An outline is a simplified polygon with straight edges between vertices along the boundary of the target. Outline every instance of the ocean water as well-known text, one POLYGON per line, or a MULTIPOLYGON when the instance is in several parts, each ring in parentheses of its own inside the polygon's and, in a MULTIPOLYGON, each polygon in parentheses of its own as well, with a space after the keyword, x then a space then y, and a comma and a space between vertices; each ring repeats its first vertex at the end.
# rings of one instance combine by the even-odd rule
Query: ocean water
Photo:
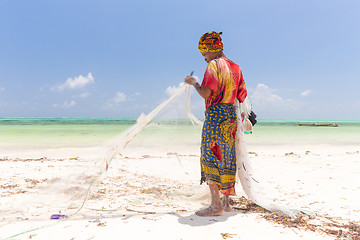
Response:
POLYGON ((260 144, 324 144, 349 145, 356 145, 360 144, 360 121, 330 121, 308 120, 259 120, 257 124, 254 127, 253 134, 247 135, 247 140, 249 143, 260 144), (299 126, 298 123, 334 123, 338 124, 338 127, 310 126, 299 126))
MULTIPOLYGON (((16 149, 61 148, 66 147, 93 147, 98 146, 115 137, 131 126, 136 123, 136 119, 107 119, 83 118, 79 119, 73 118, 2 118, 0 121, 0 151, 16 149)), ((347 144, 355 145, 360 144, 360 121, 317 121, 283 120, 258 120, 258 122, 254 127, 252 134, 248 134, 246 138, 248 143, 253 144, 347 144), (298 122, 328 122, 337 123, 339 127, 318 127, 298 126, 298 122)), ((195 127, 187 120, 154 120, 133 140, 139 145, 143 145, 147 147, 158 145, 172 145, 181 144, 185 146, 188 145, 200 144, 201 132, 201 127, 195 127)))
POLYGON ((51 148, 74 147, 89 147, 101 145, 105 141, 113 137, 134 124, 137 121, 133 119, 93 119, 53 118, 16 118, 6 119, 0 119, 0 149, 29 148, 51 148))

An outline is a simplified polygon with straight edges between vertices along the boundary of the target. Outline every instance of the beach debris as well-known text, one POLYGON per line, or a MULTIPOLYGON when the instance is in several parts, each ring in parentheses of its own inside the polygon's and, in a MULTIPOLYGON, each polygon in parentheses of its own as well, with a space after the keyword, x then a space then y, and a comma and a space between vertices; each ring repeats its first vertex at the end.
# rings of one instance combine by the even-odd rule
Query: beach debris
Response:
POLYGON ((176 212, 190 212, 188 210, 184 209, 177 209, 176 212))
POLYGON ((148 194, 154 194, 156 196, 161 197, 159 196, 163 195, 163 190, 165 190, 159 187, 149 187, 151 188, 141 189, 140 191, 141 193, 148 194))
POLYGON ((74 203, 76 202, 72 202, 68 205, 67 209, 77 209, 78 208, 78 204, 74 203))
POLYGON ((261 207, 254 203, 242 196, 238 201, 233 199, 230 200, 230 205, 232 205, 234 209, 239 210, 240 210, 244 213, 250 212, 265 213, 270 213, 269 211, 261 207))
POLYGON ((295 155, 294 152, 289 152, 291 153, 285 153, 285 156, 294 155, 295 155))
POLYGON ((99 223, 103 222, 102 221, 100 217, 98 217, 93 220, 89 220, 89 222, 99 223))
POLYGON ((9 160, 8 156, 6 156, 2 158, 1 157, 0 161, 8 161, 9 160))
MULTIPOLYGON (((63 161, 66 159, 56 159, 54 158, 50 159, 46 157, 41 157, 43 158, 33 158, 35 159, 29 158, 25 159, 19 158, 11 159, 11 162, 32 162, 41 161, 39 162, 48 161, 53 161, 51 162, 58 161, 63 161)), ((9 161, 9 160, 6 156, 5 158, 1 158, 0 161, 9 161)))
POLYGON ((340 218, 333 218, 326 216, 317 215, 306 211, 301 211, 302 214, 295 218, 288 217, 277 213, 267 211, 267 210, 253 203, 244 197, 240 198, 230 202, 234 209, 241 210, 245 213, 248 212, 256 213, 260 213, 260 216, 267 220, 290 228, 294 228, 319 232, 324 233, 330 235, 339 239, 345 239, 360 240, 360 224, 353 222, 348 222, 340 218))
POLYGON ((354 152, 346 152, 346 154, 359 154, 360 151, 356 151, 354 152))
POLYGON ((255 152, 248 152, 248 154, 257 156, 259 155, 255 152))
POLYGON ((20 186, 17 184, 9 184, 7 185, 0 185, 0 187, 4 189, 9 188, 15 188, 20 186))
POLYGON ((68 217, 66 215, 58 214, 54 214, 52 215, 51 215, 50 219, 55 220, 66 218, 68 217))
POLYGON ((221 233, 221 235, 223 239, 232 238, 238 234, 223 233, 221 233))
POLYGON ((156 212, 144 211, 140 211, 127 208, 125 209, 128 211, 135 212, 145 214, 156 214, 156 212))
POLYGON ((155 216, 153 215, 150 217, 146 215, 147 216, 142 217, 142 219, 146 220, 157 221, 161 219, 162 218, 157 217, 157 218, 152 216, 155 216))
POLYGON ((38 184, 44 182, 48 180, 47 178, 43 179, 33 179, 25 178, 24 180, 27 184, 28 182, 27 188, 33 188, 38 184))

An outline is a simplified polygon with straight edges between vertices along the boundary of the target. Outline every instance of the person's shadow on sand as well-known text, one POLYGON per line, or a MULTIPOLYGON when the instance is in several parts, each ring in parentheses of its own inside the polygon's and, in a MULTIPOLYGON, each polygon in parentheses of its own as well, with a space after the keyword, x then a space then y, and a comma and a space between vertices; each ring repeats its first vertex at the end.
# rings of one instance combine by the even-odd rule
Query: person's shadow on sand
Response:
POLYGON ((178 217, 178 221, 180 224, 184 224, 192 226, 204 226, 212 224, 219 222, 223 222, 227 221, 228 218, 236 215, 240 213, 239 212, 233 211, 229 212, 224 212, 224 214, 220 216, 217 216, 201 217, 194 214, 193 214, 189 216, 181 216, 180 214, 176 213, 173 214, 178 217))

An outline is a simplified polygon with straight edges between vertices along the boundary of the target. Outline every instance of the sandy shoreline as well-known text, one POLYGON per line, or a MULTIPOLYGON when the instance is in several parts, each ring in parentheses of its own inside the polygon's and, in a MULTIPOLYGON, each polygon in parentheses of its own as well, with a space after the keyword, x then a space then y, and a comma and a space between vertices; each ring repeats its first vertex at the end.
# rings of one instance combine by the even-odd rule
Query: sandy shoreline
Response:
MULTIPOLYGON (((234 210, 219 217, 197 217, 194 212, 210 203, 206 185, 199 185, 199 157, 197 151, 190 154, 158 153, 150 152, 145 155, 140 151, 127 150, 124 158, 114 160, 111 164, 109 171, 95 182, 84 206, 77 212, 82 204, 89 186, 103 164, 98 158, 104 154, 103 149, 57 149, 38 152, 4 153, 0 156, 0 195, 0 240, 42 226, 46 227, 14 237, 14 239, 78 239, 111 239, 120 237, 126 239, 223 239, 227 238, 236 239, 335 239, 337 235, 333 235, 296 228, 288 228, 264 219, 260 213, 234 210), (69 216, 75 213, 71 218, 58 223, 49 217, 53 214, 64 214, 69 216)), ((309 145, 278 145, 250 145, 249 148, 254 170, 266 193, 287 204, 312 211, 315 215, 331 217, 337 221, 359 223, 360 207, 357 200, 360 195, 360 159, 359 146, 309 145)), ((234 199, 241 198, 241 190, 234 199)))

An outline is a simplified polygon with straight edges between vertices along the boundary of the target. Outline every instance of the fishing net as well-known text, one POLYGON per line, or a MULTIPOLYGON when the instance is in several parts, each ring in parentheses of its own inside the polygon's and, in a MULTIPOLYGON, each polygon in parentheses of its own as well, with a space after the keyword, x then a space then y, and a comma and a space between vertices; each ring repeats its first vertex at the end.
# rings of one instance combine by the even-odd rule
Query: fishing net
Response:
MULTIPOLYGON (((11 167, 29 165, 28 171, 21 172, 18 176, 7 176, 18 183, 23 177, 23 185, 3 183, 2 200, 0 204, 1 224, 3 225, 21 220, 42 220, 51 218, 92 217, 107 212, 114 212, 122 210, 143 212, 147 211, 149 205, 166 212, 173 211, 184 211, 198 200, 209 200, 209 194, 206 185, 199 186, 200 174, 200 168, 199 163, 202 121, 193 114, 194 106, 196 111, 203 108, 203 102, 196 99, 190 105, 191 89, 189 85, 180 84, 169 91, 169 96, 149 113, 143 113, 135 120, 131 121, 126 127, 122 126, 119 134, 111 137, 98 146, 90 146, 78 148, 62 145, 62 158, 53 159, 46 157, 34 159, 16 159, 11 162, 11 167), (188 199, 176 204, 170 199, 188 199)), ((244 137, 246 131, 247 117, 251 111, 251 103, 248 98, 244 103, 237 105, 238 113, 237 160, 240 192, 257 204, 269 210, 293 216, 295 214, 287 208, 265 198, 252 172, 244 137)))
MULTIPOLYGON (((150 186, 138 186, 139 182, 150 175, 166 176, 173 171, 174 179, 180 180, 194 169, 186 169, 185 162, 198 160, 200 152, 201 122, 190 111, 190 87, 181 83, 180 86, 171 88, 168 92, 169 96, 164 96, 164 100, 152 111, 146 114, 142 113, 136 120, 128 121, 125 128, 123 123, 119 128, 119 133, 104 140, 102 144, 93 146, 87 145, 88 139, 73 139, 56 146, 55 139, 47 144, 41 139, 41 144, 33 143, 33 149, 25 140, 17 147, 23 151, 25 147, 29 151, 23 154, 23 158, 12 159, 12 156, 2 159, 3 165, 8 163, 11 168, 25 169, 20 171, 9 171, 7 175, 2 176, 2 187, 0 207, 0 218, 3 225, 21 220, 45 220, 54 215, 58 217, 83 217, 89 214, 94 214, 94 209, 100 211, 125 209, 129 204, 138 201, 139 190, 157 194, 161 189, 154 190, 159 183, 155 181, 150 186), (125 165, 126 161, 138 161, 128 169, 125 165), (144 172, 143 176, 131 177, 137 174, 139 169, 144 172), (149 170, 148 161, 157 162, 149 170), (115 199, 120 197, 127 198, 123 202, 115 199), (112 194, 113 198, 104 198, 112 194), (112 191, 118 191, 115 195, 112 191)), ((167 190, 169 195, 184 194, 173 188, 167 190)), ((172 186, 176 187, 180 183, 175 181, 172 186)), ((194 179, 188 178, 187 182, 193 182, 194 179)))

